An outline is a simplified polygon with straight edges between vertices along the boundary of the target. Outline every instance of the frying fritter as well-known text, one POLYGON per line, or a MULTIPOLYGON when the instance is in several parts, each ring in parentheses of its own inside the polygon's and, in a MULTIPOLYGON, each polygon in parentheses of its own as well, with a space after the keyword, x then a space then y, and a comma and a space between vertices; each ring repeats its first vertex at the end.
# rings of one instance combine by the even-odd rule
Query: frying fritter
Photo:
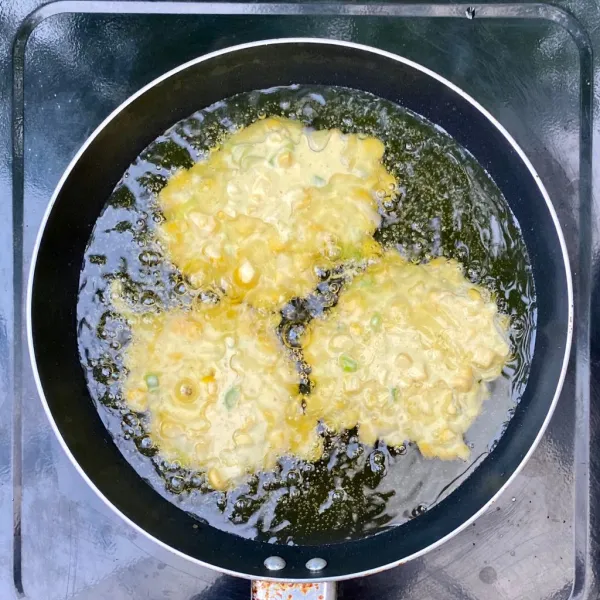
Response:
POLYGON ((258 121, 232 135, 204 161, 174 175, 158 197, 166 220, 158 229, 158 235, 171 260, 196 287, 213 287, 221 289, 231 298, 244 300, 258 308, 275 308, 295 296, 304 296, 316 286, 315 266, 328 268, 345 260, 378 254, 378 246, 371 236, 380 223, 376 197, 391 196, 397 183, 381 164, 385 146, 376 138, 342 134, 339 130, 310 131, 296 121, 274 117, 258 121))
POLYGON ((165 459, 178 461, 183 467, 205 471, 209 482, 214 489, 227 489, 241 482, 247 473, 272 469, 281 456, 289 454, 309 460, 317 460, 322 452, 321 441, 315 430, 315 422, 303 415, 295 369, 276 337, 274 325, 270 320, 260 317, 248 306, 222 301, 214 306, 206 305, 190 310, 177 309, 154 314, 139 315, 122 310, 130 323, 132 338, 124 357, 128 373, 123 388, 124 398, 134 411, 149 413, 151 437, 165 459))
POLYGON ((419 265, 405 262, 396 251, 387 251, 381 260, 356 277, 341 294, 339 304, 322 319, 315 319, 310 324, 304 350, 305 358, 311 366, 315 388, 306 400, 308 417, 321 420, 334 431, 358 427, 361 442, 373 445, 378 438, 391 446, 414 440, 424 456, 448 459, 469 457, 469 450, 462 437, 481 410, 483 400, 489 395, 486 383, 499 376, 510 352, 507 336, 508 319, 498 313, 497 306, 486 290, 470 283, 464 276, 459 262, 441 258, 419 265))

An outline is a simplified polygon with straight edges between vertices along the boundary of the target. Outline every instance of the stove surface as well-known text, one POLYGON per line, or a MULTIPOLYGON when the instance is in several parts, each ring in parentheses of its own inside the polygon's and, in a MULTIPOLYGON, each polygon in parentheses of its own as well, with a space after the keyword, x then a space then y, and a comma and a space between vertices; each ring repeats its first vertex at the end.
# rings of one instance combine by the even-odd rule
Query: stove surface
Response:
MULTIPOLYGON (((377 17, 333 15, 253 16, 122 14, 124 6, 137 13, 162 10, 168 3, 82 1, 57 3, 57 14, 32 22, 22 64, 16 63, 17 73, 26 68, 22 97, 24 102, 23 191, 11 204, 12 184, 19 185, 19 161, 11 162, 11 41, 22 20, 44 0, 0 1, 0 410, 0 598, 120 600, 130 599, 213 600, 249 598, 250 583, 198 567, 166 551, 123 523, 86 485, 58 445, 39 402, 24 341, 24 323, 18 310, 39 223, 60 175, 82 143, 107 114, 141 86, 172 67, 211 50, 253 40, 289 36, 333 37, 373 45, 404 55, 440 73, 475 97, 509 130, 530 157, 552 197, 565 232, 575 276, 586 266, 579 255, 582 229, 579 224, 580 56, 576 43, 562 26, 549 20, 489 18, 476 5, 474 15, 461 5, 452 16, 442 16, 444 5, 414 9, 420 16, 377 17)), ((495 505, 472 526, 424 557, 387 572, 339 584, 338 593, 342 599, 416 600, 585 599, 599 597, 597 568, 600 563, 600 282, 600 197, 596 191, 592 241, 593 264, 590 469, 588 482, 584 448, 588 442, 580 391, 576 385, 576 347, 558 408, 547 432, 530 461, 495 505)), ((571 10, 600 52, 600 9, 585 0, 560 4, 571 10)), ((192 12, 193 3, 178 3, 179 11, 192 12)), ((600 134, 599 121, 595 122, 594 135, 600 134)))

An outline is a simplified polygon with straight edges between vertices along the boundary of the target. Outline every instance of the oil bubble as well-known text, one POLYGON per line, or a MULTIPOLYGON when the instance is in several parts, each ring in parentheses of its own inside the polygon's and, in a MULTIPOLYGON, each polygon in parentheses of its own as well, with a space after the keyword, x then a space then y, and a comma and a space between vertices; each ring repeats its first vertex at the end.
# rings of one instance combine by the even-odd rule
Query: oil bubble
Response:
POLYGON ((147 307, 151 307, 158 303, 159 300, 157 294, 147 289, 140 297, 140 302, 143 306, 147 307))
POLYGON ((157 453, 157 449, 154 445, 151 439, 148 435, 146 435, 136 438, 136 445, 138 449, 143 455, 148 456, 153 456, 157 453))
POLYGON ((172 476, 168 481, 168 488, 172 493, 179 494, 185 490, 185 482, 183 478, 179 476, 172 476))
POLYGON ((286 481, 288 485, 298 485, 301 483, 302 477, 299 471, 295 470, 290 470, 287 475, 286 477, 286 481))
POLYGON ((340 503, 345 501, 347 497, 347 493, 342 489, 337 489, 332 492, 331 498, 333 502, 337 502, 340 503))
POLYGON ((304 325, 294 324, 288 324, 284 326, 282 332, 282 337, 284 342, 288 347, 293 348, 300 348, 302 344, 302 339, 305 333, 306 333, 306 329, 304 325))
POLYGON ((142 264, 151 267, 158 265, 161 259, 161 255, 155 251, 147 250, 139 254, 139 259, 142 264))
POLYGON ((181 282, 176 285, 174 289, 177 294, 182 295, 186 294, 187 290, 187 287, 184 282, 181 282))
POLYGON ((135 427, 139 426, 139 420, 135 414, 133 413, 129 413, 123 416, 123 422, 127 425, 131 427, 135 427))
POLYGON ((202 486, 205 482, 205 478, 201 475, 197 474, 194 474, 190 477, 189 482, 190 486, 194 488, 201 488, 202 486))

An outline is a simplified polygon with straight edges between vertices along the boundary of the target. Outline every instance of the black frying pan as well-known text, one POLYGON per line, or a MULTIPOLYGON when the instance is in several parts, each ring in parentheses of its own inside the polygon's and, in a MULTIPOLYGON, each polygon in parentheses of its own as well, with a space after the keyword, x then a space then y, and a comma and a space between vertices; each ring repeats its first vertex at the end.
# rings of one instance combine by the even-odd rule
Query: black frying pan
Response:
POLYGON ((422 554, 467 525, 488 506, 523 465, 542 435, 558 398, 566 368, 572 332, 572 294, 570 272, 564 243, 552 205, 534 170, 510 136, 469 97, 438 76, 404 59, 366 47, 324 40, 282 40, 240 46, 197 59, 154 81, 121 106, 97 129, 69 166, 55 193, 42 224, 31 271, 28 302, 28 324, 31 355, 42 401, 66 452, 96 492, 126 520, 157 541, 196 562, 241 576, 293 580, 346 578, 396 565, 422 554), (169 126, 198 109, 237 93, 294 83, 335 85, 364 90, 413 110, 445 129, 485 167, 503 193, 520 224, 531 262, 537 293, 537 334, 527 388, 505 434, 483 464, 452 494, 419 518, 375 536, 333 545, 305 546, 275 546, 242 538, 202 524, 162 497, 140 478, 118 450, 90 400, 78 354, 76 316, 79 277, 85 248, 95 223, 115 185, 134 158, 169 126), (275 555, 285 560, 285 566, 276 572, 267 570, 264 560, 275 555), (305 563, 315 557, 327 560, 326 568, 318 572, 308 570, 305 563))

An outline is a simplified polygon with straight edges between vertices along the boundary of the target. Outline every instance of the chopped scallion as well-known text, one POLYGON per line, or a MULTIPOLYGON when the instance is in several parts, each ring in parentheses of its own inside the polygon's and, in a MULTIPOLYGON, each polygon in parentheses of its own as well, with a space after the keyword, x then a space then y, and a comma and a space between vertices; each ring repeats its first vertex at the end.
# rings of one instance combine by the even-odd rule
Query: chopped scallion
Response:
POLYGON ((347 355, 343 354, 339 358, 339 363, 341 367, 344 372, 350 372, 348 373, 356 372, 358 368, 358 363, 351 357, 347 355))
POLYGON ((231 387, 226 393, 224 397, 224 402, 227 409, 230 410, 235 407, 239 399, 240 391, 238 387, 231 387))
POLYGON ((159 379, 157 375, 152 373, 150 373, 145 376, 145 380, 147 387, 149 391, 153 391, 157 389, 159 386, 159 379))

